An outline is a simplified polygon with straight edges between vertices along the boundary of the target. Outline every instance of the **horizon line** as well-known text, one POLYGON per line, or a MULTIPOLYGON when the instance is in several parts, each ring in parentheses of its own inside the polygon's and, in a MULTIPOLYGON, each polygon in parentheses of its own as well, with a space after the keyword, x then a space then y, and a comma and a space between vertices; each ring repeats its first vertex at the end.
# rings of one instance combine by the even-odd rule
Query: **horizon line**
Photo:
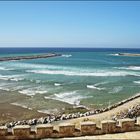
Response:
POLYGON ((5 49, 8 48, 6 49, 11 48, 20 48, 18 49, 23 48, 21 49, 25 48, 27 49, 30 48, 39 48, 37 49, 42 48, 55 49, 55 48, 58 49, 140 49, 140 47, 0 47, 1 49, 5 49))

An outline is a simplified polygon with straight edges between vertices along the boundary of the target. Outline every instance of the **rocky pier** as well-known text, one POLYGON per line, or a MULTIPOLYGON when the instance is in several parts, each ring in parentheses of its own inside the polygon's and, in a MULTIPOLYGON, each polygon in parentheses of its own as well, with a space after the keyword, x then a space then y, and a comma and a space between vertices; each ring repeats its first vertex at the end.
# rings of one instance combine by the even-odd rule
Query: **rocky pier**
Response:
POLYGON ((61 54, 51 53, 49 53, 47 54, 34 55, 24 56, 14 56, 4 57, 0 57, 0 61, 7 61, 20 60, 33 59, 45 58, 54 57, 61 56, 61 54))

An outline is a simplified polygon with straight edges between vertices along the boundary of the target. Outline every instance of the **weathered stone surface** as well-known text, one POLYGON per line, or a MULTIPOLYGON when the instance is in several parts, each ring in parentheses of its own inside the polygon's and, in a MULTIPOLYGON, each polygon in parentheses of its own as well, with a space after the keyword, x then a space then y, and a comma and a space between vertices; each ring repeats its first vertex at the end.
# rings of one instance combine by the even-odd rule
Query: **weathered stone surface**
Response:
POLYGON ((116 130, 116 122, 112 120, 105 120, 101 122, 101 128, 103 133, 114 133, 116 130))
POLYGON ((73 136, 75 131, 75 125, 74 124, 64 123, 59 125, 59 130, 60 136, 73 136))
POLYGON ((30 133, 31 129, 29 125, 18 125, 14 127, 13 127, 12 131, 13 135, 15 135, 19 137, 29 137, 30 135, 30 133))
POLYGON ((82 122, 81 121, 80 128, 75 128, 75 125, 73 124, 65 123, 61 124, 57 127, 50 124, 44 124, 36 125, 34 130, 31 131, 31 129, 29 125, 18 125, 12 128, 12 133, 8 133, 7 128, 6 126, 0 126, 0 139, 5 140, 3 139, 12 140, 24 140, 33 139, 52 138, 71 137, 80 136, 87 135, 85 136, 91 135, 95 135, 108 134, 122 132, 136 131, 140 131, 140 117, 137 118, 137 122, 136 124, 134 119, 122 119, 117 121, 119 121, 119 125, 116 125, 116 121, 110 120, 105 120, 101 122, 101 128, 96 127, 96 125, 95 123, 90 121, 82 122), (54 130, 57 129, 58 127, 58 131, 54 130), (54 127, 55 129, 53 129, 54 127))
POLYGON ((52 135, 53 131, 53 126, 50 124, 39 124, 41 125, 37 125, 35 129, 37 136, 41 138, 47 137, 52 135))
POLYGON ((0 126, 0 136, 3 136, 7 135, 8 131, 6 126, 0 126))
POLYGON ((121 127, 122 131, 123 132, 127 131, 125 132, 129 131, 134 130, 135 122, 135 120, 133 119, 125 118, 127 119, 122 119, 118 120, 119 122, 119 126, 121 127))
POLYGON ((96 124, 94 122, 88 121, 86 122, 81 122, 80 127, 82 135, 90 135, 95 133, 96 128, 96 124))
POLYGON ((140 125, 140 117, 137 117, 137 124, 140 125))

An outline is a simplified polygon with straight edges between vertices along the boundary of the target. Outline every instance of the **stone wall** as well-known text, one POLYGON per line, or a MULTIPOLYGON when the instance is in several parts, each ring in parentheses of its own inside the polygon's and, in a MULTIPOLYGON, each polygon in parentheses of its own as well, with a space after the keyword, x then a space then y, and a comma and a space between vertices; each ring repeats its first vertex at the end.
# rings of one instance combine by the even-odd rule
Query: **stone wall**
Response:
POLYGON ((63 123, 56 127, 50 124, 46 124, 36 125, 33 130, 29 125, 19 125, 12 128, 12 131, 9 132, 7 127, 3 126, 0 126, 0 140, 24 140, 39 139, 37 140, 44 138, 53 138, 72 137, 80 136, 95 135, 106 134, 119 133, 133 131, 140 131, 140 117, 138 117, 137 120, 126 118, 128 119, 121 119, 116 121, 110 120, 105 120, 101 122, 101 126, 99 127, 98 128, 94 122, 86 121, 88 122, 81 122, 80 127, 81 128, 75 128, 75 125, 73 124, 63 123))

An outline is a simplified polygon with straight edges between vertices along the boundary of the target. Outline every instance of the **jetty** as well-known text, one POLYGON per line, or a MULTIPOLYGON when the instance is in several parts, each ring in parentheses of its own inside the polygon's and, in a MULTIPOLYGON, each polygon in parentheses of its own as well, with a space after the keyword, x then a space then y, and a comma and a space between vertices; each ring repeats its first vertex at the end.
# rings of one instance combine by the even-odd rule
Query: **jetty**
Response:
POLYGON ((140 57, 140 54, 136 53, 118 53, 119 56, 135 56, 140 57))
POLYGON ((45 58, 54 57, 61 56, 61 54, 51 53, 47 53, 49 54, 42 54, 36 55, 22 56, 14 56, 4 57, 0 57, 0 61, 7 61, 20 60, 32 59, 36 59, 45 58))

